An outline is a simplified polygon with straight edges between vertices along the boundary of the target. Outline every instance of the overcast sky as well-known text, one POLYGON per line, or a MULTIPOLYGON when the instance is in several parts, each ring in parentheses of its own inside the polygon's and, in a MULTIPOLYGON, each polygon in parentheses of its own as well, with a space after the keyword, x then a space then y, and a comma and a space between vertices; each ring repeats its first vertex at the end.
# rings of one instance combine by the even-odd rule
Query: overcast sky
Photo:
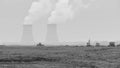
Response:
MULTIPOLYGON (((78 10, 75 14, 75 16, 74 20, 69 22, 69 23, 58 24, 58 32, 59 40, 62 41, 74 41, 72 42, 79 41, 86 41, 90 38, 93 40, 99 41, 103 41, 120 40, 120 4, 119 0, 97 0, 94 2, 90 4, 92 5, 88 7, 90 8, 83 9, 83 8, 78 10)), ((21 40, 22 32, 22 27, 24 20, 25 16, 29 15, 28 14, 28 10, 29 10, 31 5, 33 1, 34 0, 0 0, 0 40, 4 42, 17 42, 21 40)), ((43 41, 45 40, 46 32, 46 22, 48 21, 36 21, 33 25, 34 40, 37 41, 43 41)))

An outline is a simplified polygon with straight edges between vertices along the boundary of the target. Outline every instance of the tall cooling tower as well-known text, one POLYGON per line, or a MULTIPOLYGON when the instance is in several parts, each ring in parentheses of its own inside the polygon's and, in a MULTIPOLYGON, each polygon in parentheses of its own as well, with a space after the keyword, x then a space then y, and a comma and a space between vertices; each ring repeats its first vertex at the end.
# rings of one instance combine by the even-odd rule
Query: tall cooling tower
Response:
POLYGON ((23 27, 23 32, 22 39, 22 43, 28 44, 32 44, 34 42, 33 39, 33 34, 32 30, 33 32, 32 28, 32 24, 24 24, 23 27))
POLYGON ((58 42, 57 27, 57 25, 55 24, 47 24, 47 30, 46 43, 54 43, 58 42))

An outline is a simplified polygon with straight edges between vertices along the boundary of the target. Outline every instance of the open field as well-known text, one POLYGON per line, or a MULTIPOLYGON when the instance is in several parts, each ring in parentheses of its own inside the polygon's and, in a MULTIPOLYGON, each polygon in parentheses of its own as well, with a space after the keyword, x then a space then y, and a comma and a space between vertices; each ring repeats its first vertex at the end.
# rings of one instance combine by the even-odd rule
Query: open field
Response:
POLYGON ((34 47, 30 46, 18 47, 12 46, 10 47, 1 47, 0 50, 0 68, 120 68, 120 47, 91 47, 69 46, 55 46, 43 47, 45 46, 39 47, 34 47))

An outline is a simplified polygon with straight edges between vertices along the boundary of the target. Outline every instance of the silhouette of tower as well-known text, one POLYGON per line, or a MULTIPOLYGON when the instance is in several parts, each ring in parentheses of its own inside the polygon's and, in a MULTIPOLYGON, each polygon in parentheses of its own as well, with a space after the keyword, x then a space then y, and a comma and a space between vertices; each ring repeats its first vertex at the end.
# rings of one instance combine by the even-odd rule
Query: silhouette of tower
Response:
POLYGON ((34 42, 33 39, 33 34, 32 30, 33 32, 32 28, 32 24, 24 24, 23 26, 23 30, 22 41, 21 39, 22 43, 28 44, 32 44, 34 42))
POLYGON ((55 24, 47 24, 47 32, 46 39, 46 43, 54 43, 58 42, 57 27, 57 25, 55 24))

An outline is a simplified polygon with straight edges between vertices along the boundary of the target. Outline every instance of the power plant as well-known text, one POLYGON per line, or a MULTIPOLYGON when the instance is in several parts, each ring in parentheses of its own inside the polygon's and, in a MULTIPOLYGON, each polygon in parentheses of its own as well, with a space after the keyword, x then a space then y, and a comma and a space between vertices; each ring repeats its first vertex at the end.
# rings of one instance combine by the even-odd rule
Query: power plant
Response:
MULTIPOLYGON (((23 45, 24 44, 27 45, 34 44, 33 35, 33 33, 32 24, 24 24, 23 27, 23 32, 21 41, 23 45)), ((58 41, 57 28, 57 24, 47 24, 47 31, 45 43, 51 44, 59 42, 58 41)))
POLYGON ((32 24, 24 24, 23 27, 23 33, 22 37, 21 42, 25 44, 33 44, 34 43, 33 36, 32 24))
POLYGON ((47 24, 47 32, 46 39, 46 43, 54 43, 58 42, 57 27, 57 24, 47 24))

